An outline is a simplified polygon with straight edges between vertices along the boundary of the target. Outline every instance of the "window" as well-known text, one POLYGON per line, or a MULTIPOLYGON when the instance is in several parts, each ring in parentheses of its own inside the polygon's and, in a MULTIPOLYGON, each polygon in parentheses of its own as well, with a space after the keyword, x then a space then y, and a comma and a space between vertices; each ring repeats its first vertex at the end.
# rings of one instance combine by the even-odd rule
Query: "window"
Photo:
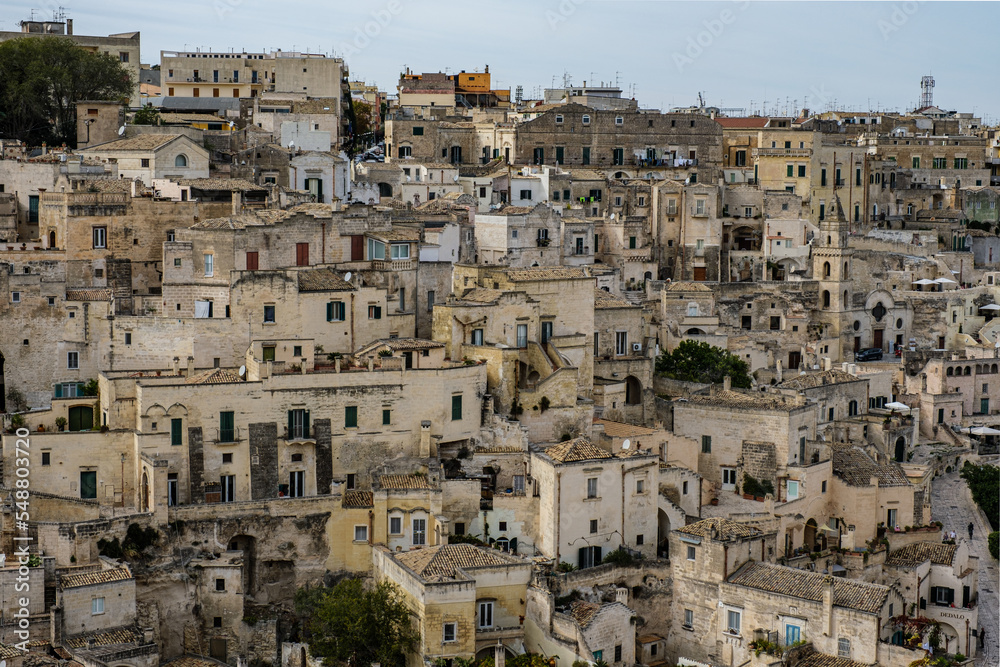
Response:
POLYGON ((355 542, 367 542, 368 538, 368 525, 355 525, 354 528, 354 538, 353 538, 355 542))
POLYGON ((412 541, 413 545, 426 545, 426 519, 412 519, 412 541))
POLYGON ((591 519, 589 522, 589 526, 590 534, 597 534, 598 530, 598 519, 591 519))
POLYGON ((462 419, 462 394, 452 395, 452 407, 451 416, 453 421, 457 421, 462 419))
POLYGON ((457 641, 457 623, 445 623, 443 626, 443 642, 447 643, 457 641))
POLYGON ((693 621, 694 617, 693 610, 685 609, 684 612, 684 626, 689 628, 693 628, 693 621))
POLYGON ((28 223, 31 224, 38 223, 39 219, 39 195, 30 195, 29 200, 28 223))
POLYGON ((288 439, 308 439, 310 436, 310 414, 308 410, 302 409, 294 409, 288 411, 288 439))
POLYGON ((781 316, 770 316, 770 320, 769 325, 770 330, 781 330, 781 316))
POLYGON ((385 260, 385 243, 369 238, 368 241, 368 260, 385 260))
POLYGON ((587 498, 589 499, 598 498, 598 478, 587 478, 587 498))
POLYGON ((358 422, 358 406, 346 406, 345 409, 345 423, 344 421, 345 428, 357 428, 358 422))
POLYGON ((67 352, 67 369, 79 369, 79 352, 67 352))
POLYGON ((583 125, 589 125, 590 123, 590 116, 586 114, 582 116, 581 121, 583 125))
POLYGON ((613 158, 612 165, 624 165, 624 148, 613 148, 613 158))
POLYGON ((702 449, 702 453, 711 453, 712 437, 708 435, 702 435, 701 439, 702 449))
POLYGON ((19 291, 15 291, 11 293, 11 302, 14 303, 20 303, 21 301, 21 294, 19 291))
POLYGON ((527 324, 518 324, 516 329, 517 341, 517 347, 522 349, 527 347, 527 324))
POLYGON ((616 356, 622 356, 627 354, 628 333, 623 331, 619 331, 615 333, 616 346, 615 349, 616 356))
POLYGON ((531 189, 521 189, 519 195, 520 200, 531 200, 531 189))
POLYGON ((412 128, 412 132, 413 136, 420 136, 424 135, 424 127, 420 126, 415 126, 412 128))
POLYGON ((427 312, 432 312, 435 301, 435 291, 430 289, 427 293, 427 312))
POLYGON ((81 499, 97 499, 97 471, 81 471, 80 476, 80 495, 81 499))
POLYGON ((636 494, 641 494, 645 493, 645 487, 644 489, 645 480, 636 480, 636 494))
POLYGON ((181 418, 173 418, 171 421, 171 446, 179 446, 183 444, 182 439, 182 424, 183 422, 181 418))
POLYGON ((107 241, 107 228, 102 226, 103 227, 94 227, 92 232, 93 238, 93 248, 98 249, 102 249, 107 247, 106 243, 107 241))
POLYGON ((696 549, 694 546, 688 545, 686 551, 686 559, 693 562, 696 558, 696 549))
POLYGON ((230 411, 224 411, 219 413, 220 417, 219 436, 219 442, 235 442, 234 412, 230 411))
POLYGON ((619 663, 622 659, 622 645, 619 644, 614 647, 614 661, 619 663))
POLYGON ((92 615, 97 615, 105 613, 105 597, 96 597, 92 599, 92 615))
POLYGON ((644 535, 642 534, 637 534, 636 537, 636 546, 642 546, 644 543, 644 535))
POLYGON ((148 158, 140 158, 141 168, 149 168, 150 164, 150 162, 148 158))
POLYGON ((838 657, 843 658, 850 658, 851 652, 850 640, 847 638, 838 638, 838 657))
POLYGON ((276 323, 275 314, 275 305, 264 305, 264 314, 263 323, 276 323))
POLYGON ((786 646, 790 646, 801 640, 801 629, 799 626, 791 624, 786 624, 785 629, 785 642, 786 646))
POLYGON ((615 119, 615 125, 619 126, 623 125, 623 117, 619 116, 618 115, 615 119))
POLYGON ((786 164, 786 177, 790 178, 793 177, 794 173, 794 165, 790 164, 786 164))
POLYGON ((233 454, 231 453, 224 453, 222 456, 222 463, 225 464, 231 464, 233 461, 233 454))
POLYGON ((478 606, 479 610, 477 621, 477 625, 480 629, 493 627, 493 608, 494 604, 491 600, 490 602, 480 602, 478 606))
POLYGON ((206 277, 210 277, 214 275, 214 255, 210 254, 204 254, 204 274, 206 277))
POLYGON ((390 517, 389 530, 390 535, 398 535, 402 534, 402 517, 395 516, 397 517, 390 517))
POLYGON ((50 452, 45 451, 47 452, 42 452, 42 459, 41 464, 44 466, 49 466, 50 464, 50 452))
POLYGON ((348 490, 356 490, 356 474, 352 473, 348 473, 346 477, 347 477, 346 484, 348 490))
POLYGON ((471 344, 475 346, 482 346, 484 338, 484 331, 482 328, 478 328, 472 330, 471 344))
POLYGON ((736 468, 730 467, 724 467, 721 469, 722 473, 722 488, 725 490, 730 490, 735 488, 737 481, 737 472, 736 468))
POLYGON ((382 310, 381 306, 375 305, 369 305, 368 310, 368 319, 376 320, 381 319, 382 315, 382 310))
POLYGON ((296 243, 296 266, 309 266, 309 243, 296 243))
POLYGON ((391 410, 386 408, 382 409, 382 425, 391 425, 391 410))
POLYGON ((583 147, 582 151, 582 165, 589 165, 591 161, 591 151, 590 147, 583 147))
POLYGON ((704 199, 698 199, 695 203, 695 215, 705 215, 705 203, 706 203, 704 199))
POLYGON ((213 627, 217 628, 221 628, 222 626, 222 617, 213 617, 213 627))
POLYGON ((890 530, 897 526, 897 509, 889 509, 887 512, 887 526, 890 530))
POLYGON ((346 307, 344 301, 327 302, 327 322, 346 321, 346 307))
POLYGON ((221 502, 235 502, 235 475, 225 475, 220 477, 221 494, 220 497, 221 502))
POLYGON ((787 480, 787 499, 792 500, 797 499, 799 495, 799 481, 787 480))
POLYGON ((741 612, 733 610, 727 610, 727 622, 728 632, 731 634, 740 634, 741 616, 741 612))
POLYGON ((174 166, 177 167, 188 167, 188 160, 185 154, 180 154, 175 157, 174 166))
POLYGON ((555 123, 558 124, 562 124, 564 120, 564 116, 560 114, 555 116, 555 123))
POLYGON ((399 146, 398 151, 398 157, 403 158, 411 157, 412 153, 412 148, 409 146, 399 146))

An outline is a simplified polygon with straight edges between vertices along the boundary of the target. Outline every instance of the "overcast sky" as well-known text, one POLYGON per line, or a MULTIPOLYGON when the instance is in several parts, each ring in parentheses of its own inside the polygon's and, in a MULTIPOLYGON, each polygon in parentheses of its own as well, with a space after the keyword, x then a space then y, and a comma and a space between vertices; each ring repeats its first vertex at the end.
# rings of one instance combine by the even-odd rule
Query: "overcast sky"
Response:
POLYGON ((237 0, 175 0, 153 4, 126 0, 5 0, 0 29, 13 30, 33 9, 44 18, 61 2, 79 34, 93 35, 140 30, 143 63, 157 64, 161 50, 307 50, 345 55, 353 78, 362 78, 392 93, 404 65, 418 72, 473 70, 489 64, 496 88, 523 86, 525 98, 569 74, 574 84, 617 80, 627 95, 632 89, 641 106, 659 108, 696 104, 699 90, 708 105, 759 110, 786 112, 796 108, 911 109, 918 103, 922 75, 935 77, 934 102, 943 108, 975 112, 995 120, 1000 116, 1000 42, 989 37, 1000 23, 1000 2, 685 2, 654 0, 237 0))

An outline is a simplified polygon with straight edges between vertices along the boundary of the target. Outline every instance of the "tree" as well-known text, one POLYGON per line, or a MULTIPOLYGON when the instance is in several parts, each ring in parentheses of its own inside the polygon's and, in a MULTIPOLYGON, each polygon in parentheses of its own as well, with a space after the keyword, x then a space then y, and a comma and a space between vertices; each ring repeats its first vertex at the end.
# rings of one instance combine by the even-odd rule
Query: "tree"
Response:
POLYGON ((370 588, 365 588, 360 579, 347 579, 330 588, 302 588, 296 594, 296 609, 303 622, 305 637, 313 656, 322 658, 325 665, 367 665, 377 662, 383 665, 398 665, 402 658, 416 648, 418 636, 412 626, 410 610, 406 606, 397 587, 392 583, 383 581, 370 588))
POLYGON ((160 115, 157 109, 152 104, 148 104, 141 109, 135 112, 132 121, 133 125, 160 125, 160 115))
POLYGON ((974 500, 982 509, 995 531, 1000 527, 1000 467, 993 465, 985 464, 979 465, 966 461, 961 471, 962 478, 966 480, 974 500))
POLYGON ((988 548, 990 553, 994 559, 1000 559, 1000 532, 994 531, 988 535, 988 548))
POLYGON ((677 380, 702 383, 720 383, 726 375, 730 376, 733 388, 751 388, 751 382, 749 365, 743 360, 727 351, 704 342, 684 340, 671 352, 662 352, 656 360, 655 369, 657 374, 677 380))
POLYGON ((113 56, 86 50, 67 39, 56 37, 24 37, 0 43, 0 136, 21 140, 30 145, 66 143, 74 147, 76 143, 76 102, 83 100, 109 100, 126 102, 132 92, 134 82, 128 69, 113 56))

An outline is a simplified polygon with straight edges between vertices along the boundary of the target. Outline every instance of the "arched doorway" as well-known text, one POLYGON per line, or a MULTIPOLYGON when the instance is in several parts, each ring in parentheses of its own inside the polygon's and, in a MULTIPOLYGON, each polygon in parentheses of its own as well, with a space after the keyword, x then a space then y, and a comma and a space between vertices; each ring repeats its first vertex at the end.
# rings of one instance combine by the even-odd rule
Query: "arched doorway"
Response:
POLYGON ((642 399, 642 386, 639 380, 633 376, 628 376, 625 381, 626 387, 626 404, 631 405, 637 405, 641 403, 642 399))
POLYGON ((142 512, 149 512, 150 510, 149 495, 150 497, 149 488, 149 481, 147 471, 143 470, 141 482, 141 489, 140 506, 142 512))
POLYGON ((379 193, 380 197, 384 197, 389 198, 393 196, 392 187, 390 184, 383 182, 378 183, 379 193))
POLYGON ((55 231, 51 231, 49 234, 49 240, 48 247, 51 249, 56 247, 56 236, 55 231))
POLYGON ((658 509, 658 538, 657 545, 658 556, 666 559, 669 555, 669 536, 671 529, 670 519, 663 509, 658 509))
POLYGON ((898 462, 902 462, 905 460, 906 450, 906 442, 904 437, 900 436, 895 443, 895 460, 898 462))
POLYGON ((803 544, 810 552, 815 549, 817 542, 817 530, 818 526, 816 521, 813 519, 809 519, 806 524, 804 529, 803 544))

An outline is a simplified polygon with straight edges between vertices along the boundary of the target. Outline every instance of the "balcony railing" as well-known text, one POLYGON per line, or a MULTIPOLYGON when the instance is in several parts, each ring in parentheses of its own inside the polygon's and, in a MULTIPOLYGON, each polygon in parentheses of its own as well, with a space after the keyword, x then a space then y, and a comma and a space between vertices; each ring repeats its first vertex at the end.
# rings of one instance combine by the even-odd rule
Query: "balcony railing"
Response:
POLYGON ((372 270, 381 271, 403 271, 413 269, 413 260, 409 259, 397 259, 395 260, 371 260, 371 266, 372 270))

